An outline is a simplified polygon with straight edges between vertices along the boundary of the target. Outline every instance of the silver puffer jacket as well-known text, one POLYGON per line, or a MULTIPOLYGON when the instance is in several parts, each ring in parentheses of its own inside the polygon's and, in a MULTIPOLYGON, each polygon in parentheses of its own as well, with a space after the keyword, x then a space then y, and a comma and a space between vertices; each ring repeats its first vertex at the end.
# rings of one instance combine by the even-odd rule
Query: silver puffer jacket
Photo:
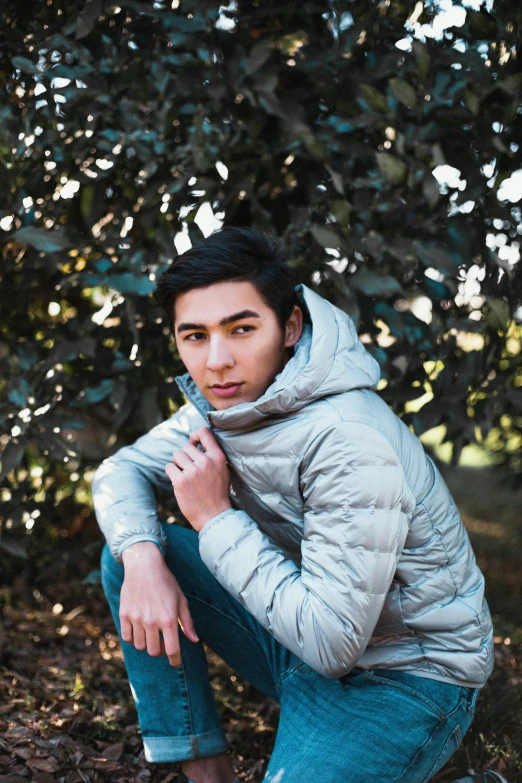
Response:
POLYGON ((188 374, 176 380, 190 402, 169 419, 101 464, 94 477, 93 496, 98 522, 118 562, 124 549, 137 541, 151 540, 165 549, 165 540, 157 514, 157 500, 163 492, 172 497, 172 485, 163 470, 173 451, 187 443, 190 431, 209 425, 228 458, 232 471, 231 509, 212 519, 199 534, 200 556, 214 576, 277 640, 323 676, 337 679, 353 667, 394 669, 474 688, 483 686, 492 668, 492 623, 484 595, 484 581, 456 506, 434 462, 426 455, 419 440, 374 391, 379 378, 379 367, 360 342, 350 317, 305 286, 297 286, 298 295, 310 321, 284 369, 260 399, 216 412, 200 393, 188 374))

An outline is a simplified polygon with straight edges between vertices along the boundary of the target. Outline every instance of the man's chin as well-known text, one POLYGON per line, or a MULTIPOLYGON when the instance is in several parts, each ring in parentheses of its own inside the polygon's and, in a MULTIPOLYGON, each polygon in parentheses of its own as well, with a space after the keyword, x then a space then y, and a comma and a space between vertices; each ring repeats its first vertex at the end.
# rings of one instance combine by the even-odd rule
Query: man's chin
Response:
POLYGON ((218 398, 214 395, 211 403, 216 410, 224 410, 236 406, 241 403, 249 401, 243 396, 237 396, 230 398, 218 398))
POLYGON ((204 395, 209 403, 213 406, 215 410, 225 410, 246 402, 254 401, 251 396, 245 393, 244 390, 230 397, 220 397, 214 394, 209 389, 205 395, 204 395))
POLYGON ((221 400, 213 403, 214 408, 217 410, 225 410, 235 406, 239 404, 240 400, 229 400, 227 401, 221 400))

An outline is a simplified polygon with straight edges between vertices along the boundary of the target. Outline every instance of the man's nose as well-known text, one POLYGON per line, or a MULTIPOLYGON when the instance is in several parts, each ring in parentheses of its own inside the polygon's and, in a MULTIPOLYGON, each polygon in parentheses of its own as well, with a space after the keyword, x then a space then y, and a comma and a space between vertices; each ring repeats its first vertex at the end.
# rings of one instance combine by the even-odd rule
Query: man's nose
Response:
POLYGON ((227 367, 232 367, 234 364, 234 360, 232 355, 227 346, 225 341, 219 338, 210 339, 209 350, 207 357, 207 369, 218 372, 227 367))

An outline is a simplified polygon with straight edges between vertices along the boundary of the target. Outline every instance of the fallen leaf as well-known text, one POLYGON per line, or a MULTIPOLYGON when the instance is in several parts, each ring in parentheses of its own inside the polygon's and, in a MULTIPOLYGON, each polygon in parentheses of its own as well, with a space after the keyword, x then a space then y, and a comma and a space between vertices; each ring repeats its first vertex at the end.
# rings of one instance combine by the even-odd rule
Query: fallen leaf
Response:
POLYGON ((102 752, 102 758, 112 761, 118 761, 121 757, 123 750, 123 743, 116 743, 106 747, 102 752))
POLYGON ((19 757, 25 760, 26 760, 34 756, 34 750, 33 750, 29 747, 20 747, 22 748, 15 749, 14 754, 19 757))
POLYGON ((170 772, 161 782, 162 783, 171 783, 171 782, 177 775, 178 774, 174 772, 170 772))
POLYGON ((99 770, 106 774, 112 773, 121 768, 121 767, 117 762, 113 761, 109 761, 105 759, 95 759, 94 762, 94 769, 99 770))
POLYGON ((33 783, 55 783, 56 779, 54 776, 49 773, 41 771, 38 771, 33 774, 33 783))
POLYGON ((56 772, 59 768, 59 764, 55 759, 51 757, 47 758, 40 758, 35 757, 27 759, 26 763, 28 767, 45 772, 56 772))

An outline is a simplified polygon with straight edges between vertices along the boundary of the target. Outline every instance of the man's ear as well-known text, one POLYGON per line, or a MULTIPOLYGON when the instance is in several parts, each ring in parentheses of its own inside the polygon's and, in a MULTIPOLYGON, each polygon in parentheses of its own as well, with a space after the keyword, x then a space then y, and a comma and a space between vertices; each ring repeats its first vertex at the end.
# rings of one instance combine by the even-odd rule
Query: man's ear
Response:
POLYGON ((303 314, 301 309, 299 306, 295 305, 292 312, 287 321, 285 327, 285 347, 293 347, 297 342, 302 334, 303 326, 303 314))

